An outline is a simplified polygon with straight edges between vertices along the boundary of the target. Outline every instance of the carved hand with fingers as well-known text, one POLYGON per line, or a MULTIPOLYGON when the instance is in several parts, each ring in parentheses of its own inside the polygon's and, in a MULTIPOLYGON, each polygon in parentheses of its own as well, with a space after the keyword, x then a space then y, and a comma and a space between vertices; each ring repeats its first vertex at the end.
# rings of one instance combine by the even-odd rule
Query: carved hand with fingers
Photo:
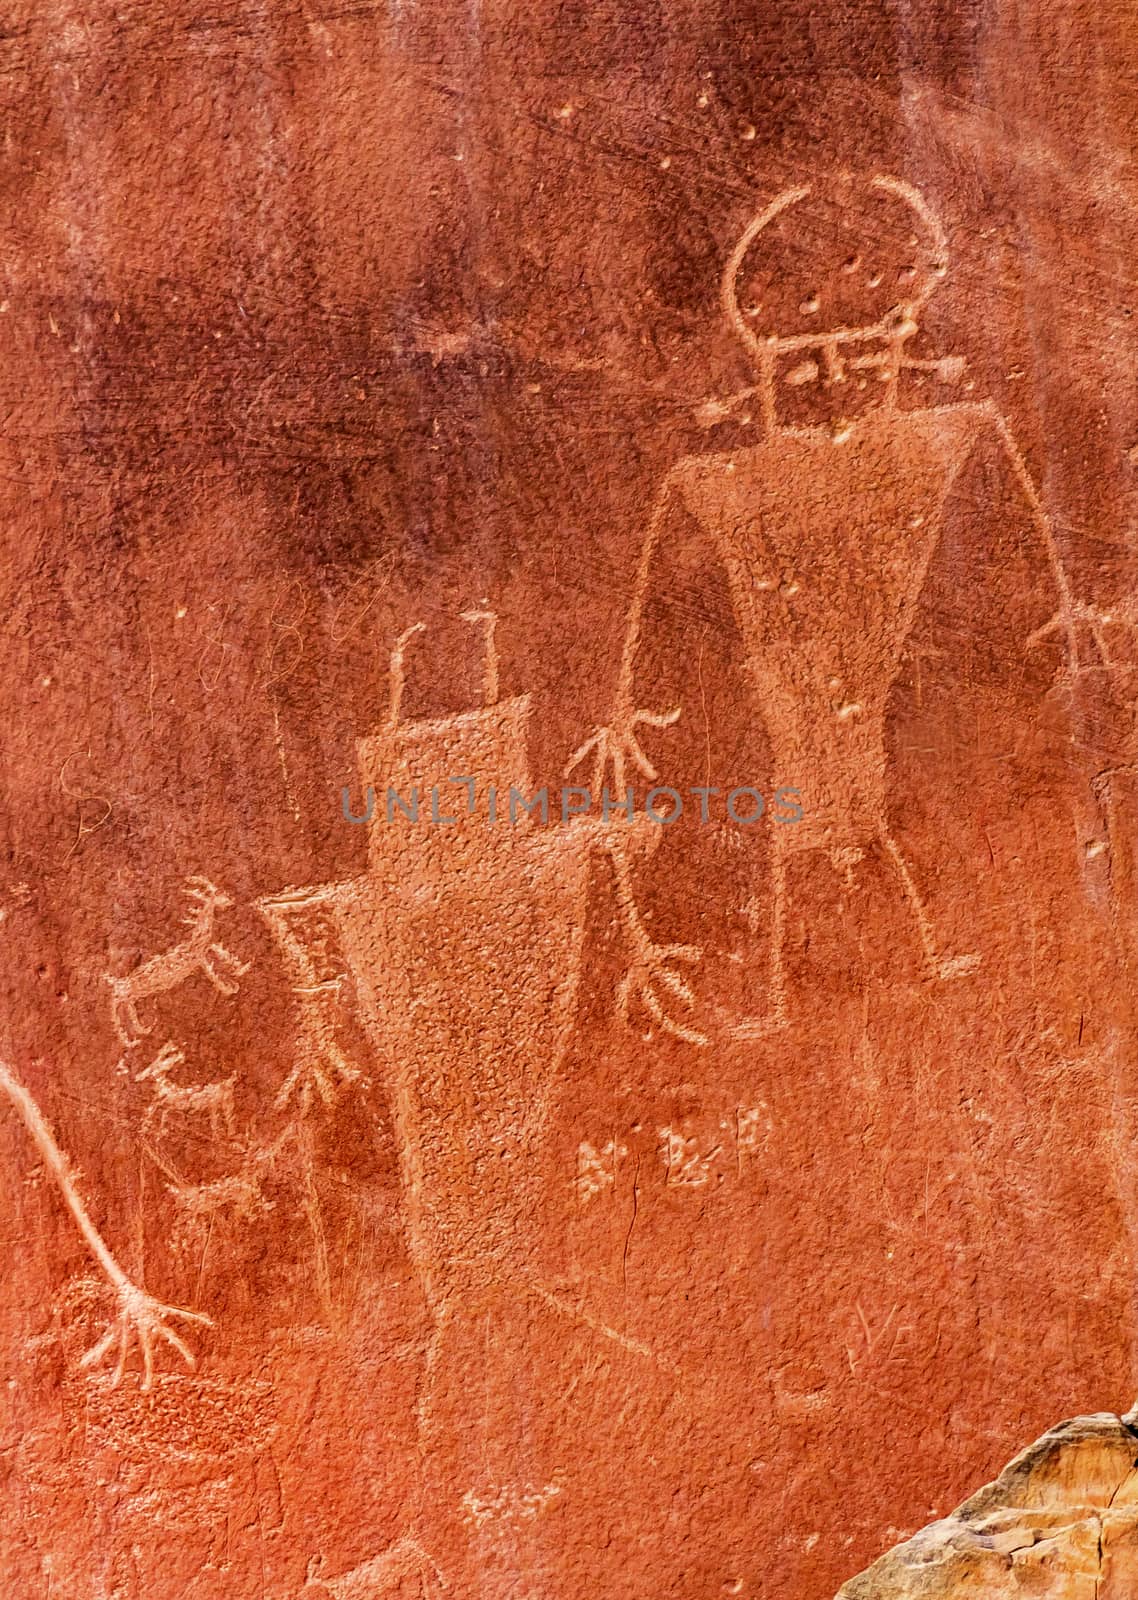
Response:
POLYGON ((681 715, 679 707, 662 713, 636 709, 620 700, 609 723, 599 728, 573 752, 564 770, 564 776, 569 777, 589 755, 593 755, 592 790, 599 793, 605 783, 606 774, 611 767, 615 789, 620 796, 624 795, 629 764, 649 781, 654 781, 658 774, 639 742, 637 730, 641 724, 661 729, 673 725, 681 715))
POLYGON ((698 947, 677 944, 660 946, 653 944, 641 930, 641 939, 617 993, 618 1014, 630 1025, 632 1000, 637 998, 653 1020, 666 1032, 697 1047, 708 1043, 706 1036, 666 1013, 659 989, 666 989, 688 1007, 695 1006, 695 995, 690 986, 669 964, 679 961, 694 963, 699 961, 702 953, 698 947))
POLYGON ((631 954, 629 967, 617 990, 618 1013, 628 1023, 634 998, 661 1029, 675 1037, 697 1046, 707 1045, 707 1036, 670 1014, 665 1005, 664 990, 689 1010, 696 1005, 696 997, 690 985, 675 968, 677 963, 693 964, 699 961, 702 953, 699 947, 682 944, 657 945, 646 932, 635 903, 623 836, 615 833, 605 844, 613 864, 618 901, 631 954))
POLYGON ((118 1310, 109 1328, 81 1360, 85 1368, 97 1366, 118 1343, 118 1359, 112 1384, 120 1384, 132 1346, 137 1342, 143 1359, 143 1390, 148 1390, 152 1385, 156 1341, 165 1340, 193 1370, 196 1357, 182 1338, 166 1324, 173 1317, 208 1327, 213 1323, 205 1314, 165 1305, 153 1298, 127 1277, 91 1220, 67 1162, 35 1100, 9 1067, 0 1061, 0 1088, 15 1106, 62 1195, 84 1239, 117 1295, 118 1310))
POLYGON ((132 1346, 137 1342, 143 1361, 142 1390, 149 1390, 153 1380, 156 1341, 164 1340, 180 1355, 192 1371, 196 1365, 194 1354, 186 1343, 168 1324, 168 1319, 177 1318, 208 1327, 213 1323, 205 1314, 163 1304, 124 1277, 116 1285, 118 1311, 102 1338, 82 1357, 80 1365, 87 1369, 98 1366, 117 1344, 119 1354, 111 1384, 117 1387, 123 1377, 132 1346))

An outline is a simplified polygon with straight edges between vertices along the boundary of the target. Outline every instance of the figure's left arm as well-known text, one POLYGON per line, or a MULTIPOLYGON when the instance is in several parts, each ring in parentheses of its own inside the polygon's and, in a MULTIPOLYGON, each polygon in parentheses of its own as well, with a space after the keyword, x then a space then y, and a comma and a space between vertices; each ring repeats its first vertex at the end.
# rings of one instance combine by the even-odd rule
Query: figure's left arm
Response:
POLYGON ((1108 663, 1101 627, 1112 620, 1093 606, 1075 596, 1055 540, 1053 527, 1037 488, 1009 425, 993 402, 986 407, 997 443, 1028 506, 1035 531, 1045 554, 1058 597, 1058 606, 1054 615, 1027 639, 1028 648, 1056 632, 1062 632, 1066 642, 1068 674, 1073 677, 1079 672, 1080 625, 1085 625, 1091 633, 1104 664, 1108 663))

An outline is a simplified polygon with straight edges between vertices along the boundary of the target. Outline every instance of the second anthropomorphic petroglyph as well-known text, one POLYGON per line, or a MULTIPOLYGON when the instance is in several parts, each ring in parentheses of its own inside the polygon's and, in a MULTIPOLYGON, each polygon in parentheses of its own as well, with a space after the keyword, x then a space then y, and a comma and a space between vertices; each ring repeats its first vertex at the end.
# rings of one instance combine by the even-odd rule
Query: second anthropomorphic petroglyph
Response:
MULTIPOLYGON (((466 1450, 468 1366, 472 1349, 487 1349, 491 1373, 527 1346, 533 1317, 555 1347, 551 1325, 644 1355, 648 1352, 550 1291, 542 1276, 548 1136, 574 1023, 586 942, 586 903, 593 866, 609 866, 630 957, 617 1002, 624 1012, 637 1000, 659 1018, 669 1020, 656 986, 681 1007, 693 999, 674 963, 695 963, 699 951, 650 939, 635 907, 633 873, 654 848, 660 829, 640 817, 618 824, 581 816, 544 825, 535 806, 502 829, 455 792, 454 823, 428 828, 391 826, 379 815, 369 825, 367 870, 353 880, 285 891, 259 902, 285 954, 301 1007, 332 1003, 336 983, 350 983, 388 1098, 398 1154, 406 1240, 431 1324, 417 1411, 434 1510, 398 1549, 468 1548, 503 1514, 525 1532, 544 1516, 554 1497, 532 1487, 552 1481, 533 1458, 521 1416, 499 1430, 499 1470, 489 1479, 466 1450)), ((408 795, 440 789, 451 775, 480 773, 500 794, 532 792, 528 760, 529 696, 499 698, 492 617, 482 609, 466 618, 484 633, 484 705, 446 717, 404 722, 400 711, 411 642, 422 628, 407 629, 392 650, 390 712, 380 728, 357 743, 361 780, 408 795)), ((345 1076, 330 1011, 306 1024, 288 1094, 337 1095, 345 1076)))
POLYGON ((787 1023, 788 1001, 783 955, 787 861, 791 855, 820 850, 847 879, 871 849, 892 869, 911 916, 929 978, 958 978, 977 968, 978 953, 945 951, 889 820, 885 724, 887 708, 953 487, 967 461, 985 451, 1023 505, 1056 600, 1055 619, 1024 647, 1058 628, 1072 664, 1077 664, 1080 626, 1090 615, 1074 598, 1037 490, 1007 423, 992 402, 968 399, 903 404, 907 383, 960 383, 965 369, 960 357, 918 358, 909 354, 925 305, 948 271, 945 229, 920 192, 896 177, 876 176, 844 197, 868 241, 863 255, 837 243, 827 251, 811 185, 785 190, 750 221, 729 256, 720 282, 722 310, 757 368, 756 384, 700 413, 707 427, 728 421, 755 432, 755 442, 683 457, 667 472, 657 494, 640 552, 612 714, 573 757, 594 753, 596 787, 610 769, 619 790, 630 773, 656 782, 657 758, 644 750, 641 730, 673 727, 679 708, 648 712, 652 685, 644 676, 652 651, 654 585, 665 556, 685 602, 710 566, 724 578, 749 688, 748 716, 771 750, 771 789, 790 784, 802 791, 803 823, 771 832, 769 875, 759 888, 770 904, 769 963, 765 1005, 735 1028, 747 1036, 787 1023), (794 276, 798 240, 824 241, 810 256, 809 279, 794 276))

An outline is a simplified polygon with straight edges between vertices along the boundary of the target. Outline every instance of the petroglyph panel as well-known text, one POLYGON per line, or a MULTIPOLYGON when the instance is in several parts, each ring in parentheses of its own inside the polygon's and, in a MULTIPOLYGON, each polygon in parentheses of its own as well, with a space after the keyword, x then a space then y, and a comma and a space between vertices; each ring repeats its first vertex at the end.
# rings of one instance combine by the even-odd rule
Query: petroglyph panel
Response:
MULTIPOLYGON (((1118 8, 802 7, 756 3, 251 5, 48 11, 18 1, 0 32, 9 226, 0 307, 4 367, 3 1006, 0 1077, 3 1594, 147 1600, 817 1599, 898 1581, 949 1511, 1057 1416, 1127 1415, 1135 1395, 1138 703, 1135 38, 1118 8)), ((1082 1523, 1063 1567, 1097 1580, 1082 1523)))

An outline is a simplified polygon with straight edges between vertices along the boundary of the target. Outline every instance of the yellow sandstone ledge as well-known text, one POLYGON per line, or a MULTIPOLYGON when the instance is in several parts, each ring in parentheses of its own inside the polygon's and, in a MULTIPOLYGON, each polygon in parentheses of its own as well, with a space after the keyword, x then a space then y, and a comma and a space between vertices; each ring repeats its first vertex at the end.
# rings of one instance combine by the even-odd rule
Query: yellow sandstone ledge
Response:
POLYGON ((1045 1600, 1135 1600, 1138 1595, 1138 1407, 1123 1417, 1104 1412, 1061 1422, 1020 1453, 993 1482, 980 1489, 953 1512, 892 1549, 842 1587, 835 1600, 1045 1600))

